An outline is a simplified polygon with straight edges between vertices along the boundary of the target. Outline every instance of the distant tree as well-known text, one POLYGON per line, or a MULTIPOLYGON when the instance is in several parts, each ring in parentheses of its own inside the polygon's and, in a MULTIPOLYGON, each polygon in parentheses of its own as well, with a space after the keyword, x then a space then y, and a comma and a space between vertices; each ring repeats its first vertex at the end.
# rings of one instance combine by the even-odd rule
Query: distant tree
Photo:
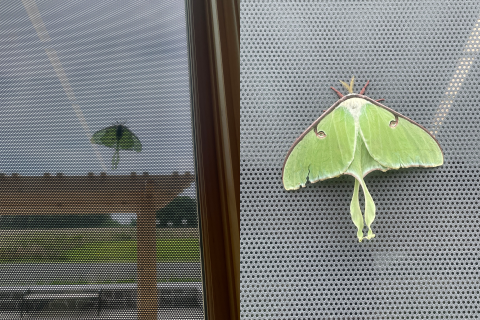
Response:
POLYGON ((156 212, 157 226, 159 228, 174 228, 197 227, 198 223, 196 201, 189 197, 183 196, 179 196, 172 200, 168 205, 161 209, 156 212))
POLYGON ((137 219, 135 218, 131 218, 130 223, 127 225, 135 227, 137 224, 137 219))
MULTIPOLYGON (((99 228, 122 227, 126 226, 113 219, 108 214, 90 215, 0 215, 0 229, 44 229, 67 228, 99 228)), ((196 201, 190 197, 180 196, 173 200, 166 206, 156 212, 157 228, 168 228, 197 227, 198 222, 196 201)), ((133 227, 136 226, 137 221, 134 217, 128 225, 133 227)))
POLYGON ((111 216, 107 214, 92 215, 30 215, 26 216, 20 215, 0 215, 0 229, 44 229, 67 228, 89 228, 112 227, 117 227, 121 224, 111 218, 111 216))

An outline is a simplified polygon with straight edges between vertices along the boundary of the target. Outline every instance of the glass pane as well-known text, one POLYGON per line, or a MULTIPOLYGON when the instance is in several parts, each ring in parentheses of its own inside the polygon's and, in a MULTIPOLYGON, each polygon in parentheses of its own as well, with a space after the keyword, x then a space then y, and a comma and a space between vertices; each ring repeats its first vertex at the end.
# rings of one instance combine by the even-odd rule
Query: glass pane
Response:
POLYGON ((25 0, 0 2, 0 199, 0 319, 20 317, 40 319, 53 315, 65 318, 99 315, 103 318, 135 319, 141 308, 139 293, 150 283, 157 286, 157 312, 159 319, 203 319, 203 296, 196 196, 185 11, 184 1, 46 1, 25 0), (156 273, 143 270, 155 253, 156 273), (149 248, 148 227, 152 235, 149 248), (139 259, 143 251, 146 258, 139 259))

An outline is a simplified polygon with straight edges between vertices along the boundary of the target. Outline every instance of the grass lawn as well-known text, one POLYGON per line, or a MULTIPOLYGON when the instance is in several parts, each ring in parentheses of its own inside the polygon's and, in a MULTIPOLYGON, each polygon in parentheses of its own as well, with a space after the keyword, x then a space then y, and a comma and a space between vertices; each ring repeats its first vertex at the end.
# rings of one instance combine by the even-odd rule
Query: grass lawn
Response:
MULTIPOLYGON (((111 242, 90 243, 85 245, 80 248, 68 250, 64 255, 66 259, 61 262, 136 262, 136 256, 137 250, 136 245, 136 241, 117 241, 111 242)), ((157 262, 199 262, 200 258, 199 239, 162 239, 156 241, 156 252, 157 262)))
MULTIPOLYGON (((136 228, 107 229, 98 228, 93 229, 27 230, 0 230, 0 263, 73 263, 80 262, 136 262, 136 228)), ((198 230, 191 228, 187 229, 157 229, 156 254, 157 262, 200 262, 200 254, 198 230)))
MULTIPOLYGON (((82 285, 105 284, 116 284, 133 283, 137 283, 136 279, 133 278, 129 279, 121 279, 113 281, 112 280, 100 281, 89 281, 85 280, 71 281, 58 280, 52 281, 38 281, 35 285, 41 286, 46 285, 82 285)), ((157 283, 186 283, 184 282, 193 283, 197 283, 203 281, 199 278, 169 278, 165 279, 161 278, 157 278, 157 283)))

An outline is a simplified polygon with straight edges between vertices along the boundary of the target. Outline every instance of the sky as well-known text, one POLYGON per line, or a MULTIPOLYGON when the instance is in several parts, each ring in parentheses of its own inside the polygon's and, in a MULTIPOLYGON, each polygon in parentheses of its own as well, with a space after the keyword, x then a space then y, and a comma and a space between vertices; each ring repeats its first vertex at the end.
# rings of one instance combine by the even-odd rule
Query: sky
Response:
MULTIPOLYGON (((168 1, 107 1, 1 0, 0 8, 0 173, 33 176, 61 172, 67 175, 85 175, 89 172, 118 175, 147 172, 151 174, 164 174, 194 172, 194 164, 184 0, 168 1), (120 160, 117 171, 110 168, 114 149, 90 144, 89 137, 95 132, 118 122, 123 122, 139 138, 143 146, 142 152, 120 151, 120 160)), ((182 194, 195 198, 195 187, 192 183, 182 194)))

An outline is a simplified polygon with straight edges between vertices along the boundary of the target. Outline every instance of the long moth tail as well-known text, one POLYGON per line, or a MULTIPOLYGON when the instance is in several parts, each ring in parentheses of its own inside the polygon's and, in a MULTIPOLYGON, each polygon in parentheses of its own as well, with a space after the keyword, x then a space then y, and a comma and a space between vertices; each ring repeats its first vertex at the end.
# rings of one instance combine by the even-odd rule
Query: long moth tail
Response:
POLYGON ((117 169, 119 161, 119 149, 118 144, 112 158, 112 170, 113 170, 117 169))
POLYGON ((359 202, 359 195, 358 197, 359 189, 359 183, 357 179, 355 179, 355 183, 353 195, 350 207, 351 215, 352 220, 355 225, 357 228, 357 236, 360 243, 363 239, 363 234, 364 222, 359 202))
POLYGON ((368 228, 368 232, 366 237, 365 238, 370 240, 371 239, 375 237, 371 228, 371 224, 372 224, 375 218, 375 212, 376 210, 375 205, 373 199, 370 194, 363 179, 362 180, 362 188, 364 192, 365 204, 365 222, 368 228))
POLYGON ((357 236, 360 242, 365 238, 370 240, 375 237, 371 228, 371 224, 372 224, 375 218, 375 205, 373 199, 370 194, 363 179, 359 180, 355 177, 355 183, 354 192, 351 203, 350 207, 351 211, 352 220, 357 227, 357 236), (365 223, 368 228, 368 232, 366 237, 363 237, 363 233, 362 230, 364 226, 363 221, 362 213, 360 207, 358 195, 359 191, 359 185, 361 185, 364 193, 365 203, 365 223))

